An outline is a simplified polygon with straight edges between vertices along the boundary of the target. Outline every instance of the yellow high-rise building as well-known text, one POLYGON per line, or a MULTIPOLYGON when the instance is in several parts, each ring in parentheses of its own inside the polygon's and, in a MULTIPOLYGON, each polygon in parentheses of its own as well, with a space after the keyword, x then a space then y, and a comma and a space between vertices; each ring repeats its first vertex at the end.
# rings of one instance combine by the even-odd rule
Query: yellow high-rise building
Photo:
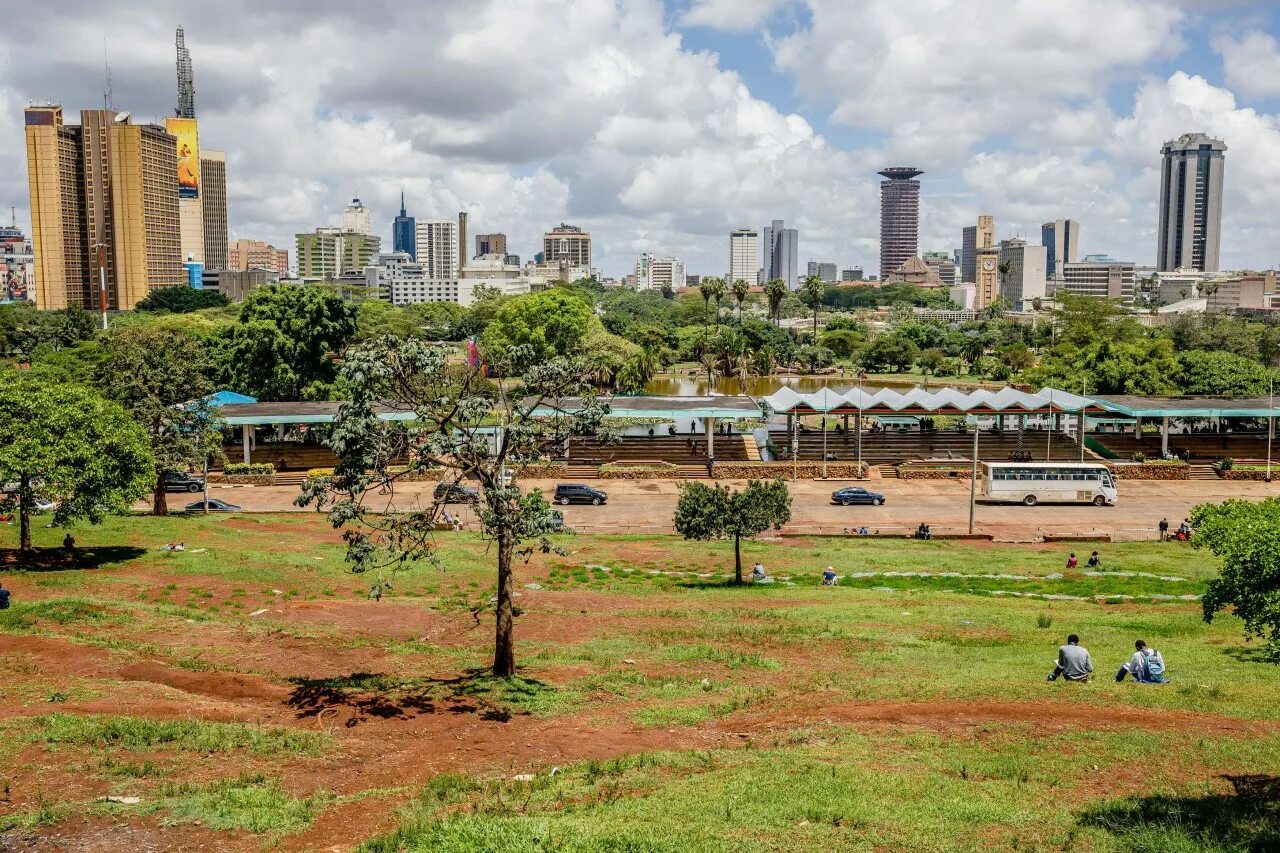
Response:
POLYGON ((128 114, 107 110, 82 110, 80 126, 64 124, 60 105, 27 107, 25 117, 35 274, 34 298, 38 309, 53 309, 76 305, 98 310, 100 278, 104 278, 107 310, 130 310, 153 288, 184 283, 178 208, 176 139, 159 126, 131 124, 128 114))

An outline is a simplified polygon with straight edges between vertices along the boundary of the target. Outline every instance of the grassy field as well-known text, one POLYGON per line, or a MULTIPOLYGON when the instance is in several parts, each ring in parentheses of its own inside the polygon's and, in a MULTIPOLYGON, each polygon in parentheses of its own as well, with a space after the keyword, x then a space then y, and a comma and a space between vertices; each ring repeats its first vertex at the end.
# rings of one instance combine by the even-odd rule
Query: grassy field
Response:
MULTIPOLYGON (((0 572, 14 605, 0 614, 0 840, 30 850, 185 846, 189 849, 429 851, 1180 850, 1246 851, 1280 848, 1280 673, 1243 640, 1237 619, 1202 623, 1196 599, 1217 568, 1212 557, 1172 543, 1105 545, 1102 572, 1063 571, 1067 547, 817 538, 747 544, 743 559, 763 562, 775 583, 741 588, 729 584, 732 547, 660 537, 562 537, 566 555, 538 555, 519 568, 518 679, 497 683, 482 672, 491 647, 492 553, 472 534, 445 535, 437 558, 396 579, 381 603, 368 600, 369 579, 349 573, 337 535, 315 516, 113 518, 100 528, 76 527, 77 553, 57 553, 64 531, 37 527, 45 569, 0 572), (1173 683, 1155 688, 1111 680, 1139 637, 1164 651, 1173 683), (1072 631, 1091 649, 1099 678, 1087 685, 1044 682, 1059 644, 1072 631), (834 589, 819 584, 828 563, 842 575, 834 589)), ((12 546, 16 531, 4 527, 0 545, 12 546)))

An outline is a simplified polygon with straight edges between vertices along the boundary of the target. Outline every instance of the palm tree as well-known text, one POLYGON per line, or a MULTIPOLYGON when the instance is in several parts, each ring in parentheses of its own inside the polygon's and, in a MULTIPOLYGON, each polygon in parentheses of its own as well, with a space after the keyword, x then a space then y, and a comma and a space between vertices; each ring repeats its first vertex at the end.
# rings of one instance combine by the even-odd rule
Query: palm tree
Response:
POLYGON ((781 279, 773 279, 763 284, 763 290, 768 302, 769 315, 774 321, 776 325, 779 321, 780 306, 788 291, 785 281, 781 279))
POLYGON ((703 279, 699 285, 699 291, 704 299, 704 303, 709 311, 710 302, 714 300, 716 307, 716 325, 718 330, 719 320, 719 312, 720 302, 725 293, 725 284, 724 279, 713 277, 703 279))
POLYGON ((815 275, 807 276, 800 288, 812 303, 813 311, 813 334, 815 343, 817 339, 817 323, 818 311, 826 291, 826 283, 819 277, 815 275))
POLYGON ((749 293, 750 286, 746 280, 739 278, 732 283, 731 287, 731 291, 737 303, 738 315, 739 322, 741 325, 743 304, 749 293))

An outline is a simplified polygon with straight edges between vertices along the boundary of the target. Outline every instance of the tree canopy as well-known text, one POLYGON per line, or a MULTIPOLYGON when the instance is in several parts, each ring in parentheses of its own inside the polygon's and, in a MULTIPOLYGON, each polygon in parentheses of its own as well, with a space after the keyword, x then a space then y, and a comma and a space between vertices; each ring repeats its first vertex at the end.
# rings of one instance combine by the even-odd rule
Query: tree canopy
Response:
POLYGON ((1216 614, 1229 608, 1243 621, 1247 638, 1262 637, 1265 643, 1265 653, 1272 662, 1280 663, 1280 498, 1269 498, 1259 502, 1229 500, 1220 505, 1201 504, 1192 510, 1191 521, 1195 532, 1192 542, 1195 547, 1206 549, 1223 560, 1224 565, 1219 577, 1211 580, 1202 601, 1204 621, 1212 621, 1216 614))
POLYGON ((734 540, 735 580, 740 585, 743 581, 740 543, 742 538, 749 538, 771 528, 778 529, 791 519, 791 500, 788 488, 782 480, 750 481, 742 491, 732 491, 721 485, 708 485, 695 481, 682 482, 674 520, 675 528, 685 539, 705 541, 730 536, 734 540))
POLYGON ((504 364, 507 357, 519 358, 520 362, 510 365, 511 370, 518 372, 535 365, 576 352, 589 331, 589 322, 593 315, 587 303, 563 289, 557 288, 521 296, 504 301, 484 332, 483 345, 487 358, 494 364, 504 364))
POLYGON ((38 498, 55 502, 54 523, 63 524, 82 518, 98 524, 107 513, 125 511, 153 485, 154 462, 145 433, 122 407, 81 386, 69 384, 47 384, 29 377, 0 377, 0 480, 6 491, 4 501, 18 512, 20 523, 20 547, 23 552, 31 551, 30 515, 38 498))
POLYGON ((137 303, 136 309, 145 312, 153 312, 166 311, 172 313, 188 313, 203 309, 230 306, 230 301, 226 296, 215 290, 196 289, 186 285, 175 285, 151 290, 148 295, 137 303))

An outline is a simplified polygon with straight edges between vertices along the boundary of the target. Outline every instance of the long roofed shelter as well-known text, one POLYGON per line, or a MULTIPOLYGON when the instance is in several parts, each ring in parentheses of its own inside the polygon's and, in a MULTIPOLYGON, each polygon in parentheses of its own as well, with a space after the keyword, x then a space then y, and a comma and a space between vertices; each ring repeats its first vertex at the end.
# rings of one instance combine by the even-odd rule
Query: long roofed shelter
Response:
POLYGON ((1140 445, 1142 420, 1156 420, 1160 422, 1161 454, 1169 456, 1170 420, 1213 420, 1219 431, 1224 420, 1233 418, 1268 419, 1268 425, 1265 433, 1245 432, 1230 434, 1217 431, 1210 434, 1193 432, 1180 437, 1187 455, 1204 457, 1231 455, 1241 458, 1259 458, 1265 450, 1269 457, 1269 445, 1273 437, 1275 416, 1280 413, 1274 397, 1220 397, 1198 396, 1170 397, 1145 397, 1133 395, 1101 395, 1091 398, 1106 412, 1133 420, 1135 424, 1135 438, 1140 445))

